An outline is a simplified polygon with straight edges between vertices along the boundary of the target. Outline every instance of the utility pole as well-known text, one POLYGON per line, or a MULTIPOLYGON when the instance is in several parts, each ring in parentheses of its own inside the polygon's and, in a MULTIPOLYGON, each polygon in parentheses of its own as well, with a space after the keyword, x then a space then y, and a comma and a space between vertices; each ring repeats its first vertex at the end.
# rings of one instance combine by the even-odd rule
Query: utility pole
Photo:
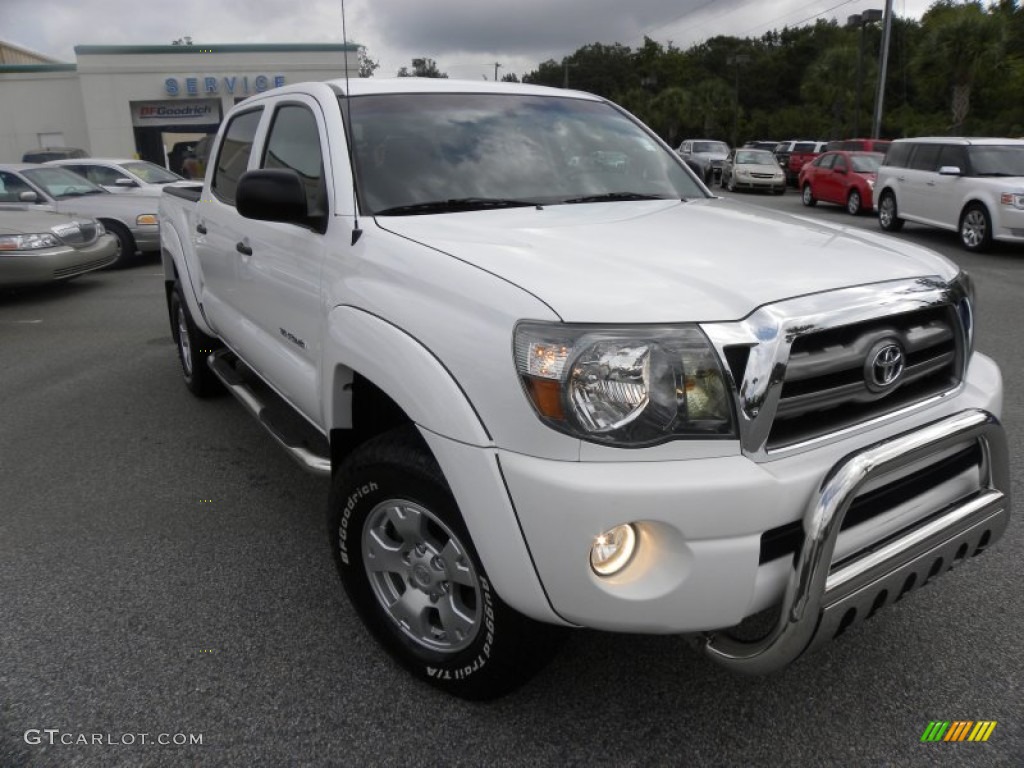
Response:
POLYGON ((853 137, 860 138, 860 123, 863 85, 864 30, 865 25, 882 20, 883 12, 877 9, 868 9, 859 14, 855 14, 848 17, 847 26, 859 28, 859 41, 857 67, 856 101, 854 114, 853 137))
POLYGON ((494 81, 496 82, 498 79, 498 68, 503 66, 500 63, 496 62, 494 64, 494 81))
POLYGON ((880 70, 875 103, 875 108, 872 132, 872 138, 879 139, 884 105, 884 93, 885 89, 892 22, 892 0, 886 0, 883 36, 880 57, 880 70))
POLYGON ((575 66, 575 64, 570 62, 568 57, 563 59, 564 74, 563 81, 563 89, 569 89, 569 66, 575 66))
POLYGON ((735 98, 736 102, 734 120, 734 126, 732 136, 732 146, 735 147, 738 142, 738 127, 740 110, 739 89, 739 73, 741 65, 749 63, 752 58, 746 54, 736 54, 727 58, 727 65, 735 65, 735 98))

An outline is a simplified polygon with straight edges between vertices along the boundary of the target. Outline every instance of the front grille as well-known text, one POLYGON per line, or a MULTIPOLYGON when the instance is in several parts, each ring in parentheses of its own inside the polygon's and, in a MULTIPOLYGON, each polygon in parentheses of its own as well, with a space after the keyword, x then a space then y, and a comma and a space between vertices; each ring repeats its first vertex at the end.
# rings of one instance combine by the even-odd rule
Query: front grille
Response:
POLYGON ((73 247, 78 248, 92 244, 97 238, 97 226, 95 221, 85 220, 78 220, 52 227, 51 232, 67 244, 73 247))
POLYGON ((951 306, 931 308, 806 334, 796 339, 792 345, 784 377, 780 400, 766 446, 770 449, 793 444, 854 425, 950 390, 958 385, 961 353, 959 347, 957 318, 951 306), (892 385, 880 385, 871 372, 872 359, 881 348, 894 344, 902 349, 903 372, 892 385))
POLYGON ((110 256, 106 257, 54 270, 53 275, 53 279, 64 279, 109 264, 112 260, 110 256))

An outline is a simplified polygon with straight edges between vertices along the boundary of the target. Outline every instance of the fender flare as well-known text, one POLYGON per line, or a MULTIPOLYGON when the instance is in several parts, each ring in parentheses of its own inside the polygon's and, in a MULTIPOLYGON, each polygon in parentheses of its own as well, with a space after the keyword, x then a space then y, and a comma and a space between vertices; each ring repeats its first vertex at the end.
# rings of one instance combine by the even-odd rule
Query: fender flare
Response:
POLYGON ((160 241, 161 249, 161 257, 166 281, 175 281, 181 285, 184 298, 193 321, 200 331, 211 337, 218 336, 208 325, 204 316, 200 309, 199 300, 188 269, 182 243, 176 228, 165 223, 161 227, 160 241))
POLYGON ((474 446, 490 446, 493 441, 483 422, 453 375, 427 347, 412 335, 376 315, 352 306, 341 305, 328 312, 324 337, 322 380, 324 384, 324 419, 327 430, 352 427, 350 385, 355 371, 383 391, 419 426, 444 437, 474 446), (401 375, 395 376, 396 361, 400 361, 401 375))

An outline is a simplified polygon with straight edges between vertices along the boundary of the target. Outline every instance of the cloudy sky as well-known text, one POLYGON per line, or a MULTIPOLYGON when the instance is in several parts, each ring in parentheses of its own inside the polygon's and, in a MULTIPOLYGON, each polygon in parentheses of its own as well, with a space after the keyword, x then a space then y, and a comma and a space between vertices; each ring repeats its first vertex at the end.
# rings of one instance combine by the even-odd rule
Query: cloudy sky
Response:
MULTIPOLYGON (((500 74, 529 72, 547 58, 559 59, 585 44, 596 42, 638 45, 645 35, 665 44, 670 41, 683 48, 715 35, 757 36, 771 29, 812 23, 817 17, 843 19, 866 8, 884 8, 883 0, 598 0, 346 0, 348 39, 364 45, 381 66, 376 76, 391 76, 414 57, 432 57, 450 77, 493 78, 495 61, 501 64, 500 74)), ((0 0, 0 38, 63 60, 74 61, 73 46, 80 44, 165 44, 188 34, 196 43, 315 42, 342 42, 341 0, 176 0, 158 3, 134 0, 0 0)), ((894 0, 894 13, 919 18, 932 0, 894 0)))

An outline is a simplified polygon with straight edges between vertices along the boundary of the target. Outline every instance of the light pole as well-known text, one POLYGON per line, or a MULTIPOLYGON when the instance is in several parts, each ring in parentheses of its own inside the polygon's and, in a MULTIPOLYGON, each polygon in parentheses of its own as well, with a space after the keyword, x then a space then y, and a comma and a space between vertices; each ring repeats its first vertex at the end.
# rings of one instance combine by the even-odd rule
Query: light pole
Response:
POLYGON ((888 61, 889 46, 892 22, 892 0, 886 0, 883 36, 880 58, 880 70, 876 96, 872 133, 872 138, 879 138, 884 104, 884 95, 888 61))
POLYGON ((738 141, 738 127, 740 110, 739 91, 739 71, 741 65, 749 63, 752 58, 746 54, 736 54, 727 58, 727 65, 735 65, 735 98, 736 102, 734 120, 734 126, 732 136, 732 146, 735 147, 738 141))
POLYGON ((500 63, 496 62, 494 64, 494 81, 496 82, 498 79, 498 68, 503 66, 500 63))
POLYGON ((877 9, 869 9, 859 14, 855 14, 848 17, 847 26, 852 27, 859 27, 859 43, 857 67, 857 78, 853 136, 860 138, 860 122, 862 98, 863 76, 864 36, 864 27, 868 24, 882 20, 883 12, 877 9))

